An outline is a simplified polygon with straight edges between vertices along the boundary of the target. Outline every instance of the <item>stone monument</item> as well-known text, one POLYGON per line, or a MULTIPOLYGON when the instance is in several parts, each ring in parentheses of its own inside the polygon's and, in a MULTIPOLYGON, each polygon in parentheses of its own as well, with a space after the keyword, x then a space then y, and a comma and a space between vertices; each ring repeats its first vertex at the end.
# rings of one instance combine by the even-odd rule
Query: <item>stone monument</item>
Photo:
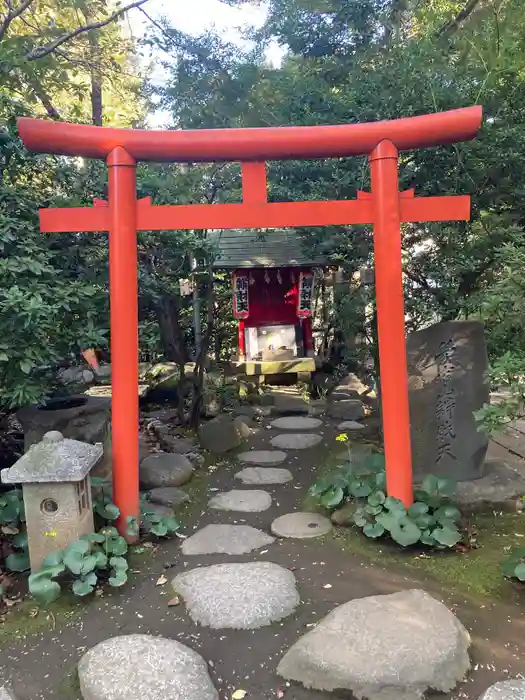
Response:
POLYGON ((44 558, 50 553, 65 548, 82 535, 93 532, 94 528, 89 472, 103 456, 102 444, 92 445, 65 438, 57 430, 45 434, 43 440, 29 449, 13 466, 0 472, 1 482, 11 484, 22 484, 31 569, 33 573, 38 571, 44 558))
POLYGON ((450 321, 433 325, 423 330, 410 334, 407 340, 407 354, 413 466, 415 480, 428 473, 460 481, 480 478, 488 444, 488 436, 480 431, 472 413, 489 401, 489 388, 483 379, 488 363, 483 324, 476 321, 450 321))

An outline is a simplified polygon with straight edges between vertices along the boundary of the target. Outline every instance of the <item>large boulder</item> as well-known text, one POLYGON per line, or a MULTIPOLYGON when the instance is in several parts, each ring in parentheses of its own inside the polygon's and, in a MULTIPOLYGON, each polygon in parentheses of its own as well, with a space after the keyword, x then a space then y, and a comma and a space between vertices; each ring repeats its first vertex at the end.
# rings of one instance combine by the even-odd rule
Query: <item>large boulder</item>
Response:
POLYGON ((110 430, 111 412, 111 400, 106 398, 78 395, 68 397, 52 399, 41 405, 33 405, 22 408, 16 414, 24 430, 24 447, 26 451, 34 444, 39 443, 47 432, 56 431, 60 432, 64 437, 92 444, 103 443, 104 454, 102 459, 94 468, 91 475, 109 479, 111 472, 111 434, 110 430))
POLYGON ((202 447, 213 453, 221 454, 237 448, 241 445, 242 439, 238 422, 237 424, 232 416, 224 414, 217 417, 201 425, 199 429, 199 437, 202 447))
POLYGON ((525 700, 525 680, 515 679, 517 680, 507 680, 499 682, 491 686, 487 690, 478 700, 525 700))
POLYGON ((448 693, 464 678, 470 667, 468 652, 470 641, 468 632, 448 608, 422 590, 408 590, 388 595, 374 596, 353 600, 334 609, 312 630, 300 638, 285 655, 278 666, 278 674, 289 680, 298 681, 308 688, 326 691, 349 690, 360 700, 420 700, 428 689, 448 693))
POLYGON ((193 472, 193 468, 191 462, 183 455, 159 452, 148 456, 141 462, 139 472, 141 486, 145 489, 153 489, 159 487, 178 487, 184 485, 191 479, 193 472))
POLYGON ((101 642, 84 654, 78 665, 78 675, 81 694, 84 700, 188 700, 218 700, 218 694, 209 676, 207 664, 198 653, 175 640, 140 634, 131 634, 111 638, 101 642))

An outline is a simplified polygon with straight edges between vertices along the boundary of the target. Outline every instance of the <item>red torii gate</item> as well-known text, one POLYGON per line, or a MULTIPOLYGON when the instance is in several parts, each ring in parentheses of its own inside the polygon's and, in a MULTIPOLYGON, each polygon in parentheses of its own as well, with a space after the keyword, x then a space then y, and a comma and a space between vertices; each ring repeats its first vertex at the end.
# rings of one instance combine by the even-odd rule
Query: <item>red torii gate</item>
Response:
POLYGON ((474 107, 396 120, 351 125, 174 131, 128 130, 19 118, 19 132, 26 147, 33 151, 106 160, 109 172, 109 203, 96 201, 94 208, 40 209, 41 232, 109 231, 112 380, 112 424, 114 501, 121 511, 119 527, 124 534, 127 516, 139 516, 138 389, 137 230, 189 229, 264 228, 359 224, 373 224, 382 408, 388 493, 410 506, 413 496, 402 277, 400 223, 470 219, 470 200, 469 196, 415 197, 413 190, 398 192, 398 151, 449 144, 474 138, 482 122, 482 108, 474 107), (136 165, 137 161, 203 162, 240 161, 242 168, 242 204, 152 206, 150 198, 136 200, 136 165), (356 200, 277 203, 267 203, 266 161, 354 156, 369 155, 372 193, 358 192, 356 200))

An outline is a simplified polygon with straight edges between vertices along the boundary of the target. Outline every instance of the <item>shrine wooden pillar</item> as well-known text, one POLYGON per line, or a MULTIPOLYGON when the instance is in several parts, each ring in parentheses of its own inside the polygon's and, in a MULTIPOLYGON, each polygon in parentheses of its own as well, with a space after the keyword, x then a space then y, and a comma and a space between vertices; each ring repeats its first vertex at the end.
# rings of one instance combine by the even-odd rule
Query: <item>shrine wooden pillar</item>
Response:
POLYGON ((109 153, 107 160, 108 172, 109 214, 110 327, 111 337, 113 499, 120 509, 119 528, 129 541, 137 538, 127 534, 127 517, 139 518, 139 457, 138 436, 139 414, 138 389, 138 313, 136 163, 123 147, 118 146, 109 153))

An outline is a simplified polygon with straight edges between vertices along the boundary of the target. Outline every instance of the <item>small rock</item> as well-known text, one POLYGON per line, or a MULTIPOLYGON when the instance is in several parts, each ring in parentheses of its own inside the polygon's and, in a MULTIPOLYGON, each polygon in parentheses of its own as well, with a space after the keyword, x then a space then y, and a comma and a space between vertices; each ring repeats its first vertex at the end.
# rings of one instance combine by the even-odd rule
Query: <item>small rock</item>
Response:
POLYGON ((170 507, 176 506, 190 501, 190 498, 186 492, 177 487, 159 487, 151 490, 147 493, 147 497, 150 502, 170 507))
POLYGON ((183 455, 168 453, 158 453, 150 455, 144 459, 140 465, 140 482, 144 489, 152 489, 157 487, 174 486, 182 486, 190 480, 193 472, 193 468, 189 460, 183 455))
POLYGON ((372 596, 353 600, 336 608, 293 645, 280 662, 277 672, 284 678, 302 683, 305 687, 324 691, 349 690, 358 698, 370 700, 420 700, 428 689, 448 694, 463 679, 470 667, 468 652, 470 641, 468 632, 448 608, 422 590, 406 590, 395 594, 372 596))
POLYGON ((291 571, 271 562, 251 562, 245 563, 221 564, 197 568, 178 575, 173 582, 173 589, 183 597, 191 617, 196 623, 216 629, 255 629, 283 619, 293 613, 300 601, 296 586, 295 577, 291 571))
POLYGON ((347 502, 340 508, 332 513, 330 518, 332 523, 337 526, 347 527, 354 524, 353 517, 357 507, 357 504, 353 502, 347 502))
POLYGON ((207 450, 213 453, 220 454, 230 451, 240 446, 242 439, 238 426, 236 425, 232 416, 224 414, 201 425, 199 429, 199 438, 202 446, 207 450))
POLYGON ((336 402, 329 402, 327 406, 327 413, 330 417, 342 420, 346 420, 357 421, 365 416, 364 406, 361 400, 353 399, 349 399, 345 400, 341 400, 336 402))
POLYGON ((489 687, 479 699, 480 700, 525 700, 525 680, 515 679, 517 680, 507 680, 499 682, 489 687))
POLYGON ((211 498, 208 504, 211 509, 245 512, 261 512, 270 508, 272 500, 270 494, 262 490, 231 490, 231 491, 218 494, 211 498))
POLYGON ((252 432, 249 424, 249 418, 248 422, 240 416, 236 416, 234 419, 234 424, 242 438, 244 439, 249 438, 252 432))
POLYGON ((253 406, 247 405, 242 406, 238 407, 233 410, 233 416, 246 417, 251 420, 255 419, 256 415, 258 414, 258 410, 253 406))
POLYGON ((177 641, 165 638, 139 634, 131 634, 111 638, 101 642, 84 654, 78 665, 78 674, 81 694, 84 700, 163 700, 167 698, 171 700, 218 700, 219 696, 210 679, 206 662, 196 652, 177 641))
POLYGON ((286 538, 306 539, 325 535, 333 529, 329 519, 317 513, 296 512, 281 516, 274 520, 271 526, 271 533, 279 537, 286 538))
POLYGON ((189 439, 167 434, 161 436, 160 439, 161 444, 164 450, 172 453, 185 454, 195 451, 196 442, 189 439))

